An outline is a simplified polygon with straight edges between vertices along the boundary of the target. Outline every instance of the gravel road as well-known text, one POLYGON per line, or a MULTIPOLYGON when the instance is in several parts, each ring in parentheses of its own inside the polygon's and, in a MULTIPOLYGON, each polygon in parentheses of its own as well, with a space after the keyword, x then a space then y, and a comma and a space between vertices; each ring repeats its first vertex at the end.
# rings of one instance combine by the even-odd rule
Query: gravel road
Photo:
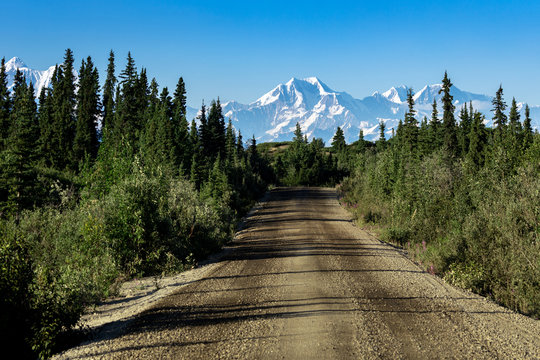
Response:
POLYGON ((426 359, 430 358, 489 359, 540 359, 540 322, 505 309, 479 296, 456 289, 420 269, 398 250, 377 240, 353 225, 347 212, 339 206, 334 189, 316 188, 280 188, 272 191, 266 202, 251 216, 226 255, 201 277, 180 287, 173 293, 157 301, 147 310, 123 326, 122 331, 113 338, 97 340, 71 350, 57 357, 65 359, 212 359, 216 358, 251 359, 426 359))

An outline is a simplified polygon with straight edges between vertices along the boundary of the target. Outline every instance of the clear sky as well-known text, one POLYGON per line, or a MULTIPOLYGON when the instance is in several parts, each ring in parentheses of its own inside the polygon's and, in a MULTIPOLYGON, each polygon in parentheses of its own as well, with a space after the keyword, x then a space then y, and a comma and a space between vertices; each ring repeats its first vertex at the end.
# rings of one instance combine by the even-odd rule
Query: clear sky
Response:
POLYGON ((334 90, 345 91, 358 98, 402 84, 418 90, 426 84, 439 83, 446 69, 455 85, 468 91, 493 95, 502 82, 508 104, 514 95, 517 100, 540 105, 540 1, 462 1, 414 1, 295 1, 291 0, 251 1, 139 1, 10 1, 0 4, 0 23, 3 35, 0 41, 0 57, 20 56, 30 68, 43 69, 60 62, 67 47, 74 51, 78 67, 82 58, 91 55, 104 78, 109 49, 113 49, 117 57, 117 71, 124 67, 127 52, 131 51, 139 69, 146 67, 150 78, 155 77, 161 86, 174 87, 179 76, 183 76, 187 86, 188 104, 198 107, 203 99, 207 102, 219 96, 223 102, 233 99, 245 103, 251 102, 280 83, 295 77, 317 76, 334 90))

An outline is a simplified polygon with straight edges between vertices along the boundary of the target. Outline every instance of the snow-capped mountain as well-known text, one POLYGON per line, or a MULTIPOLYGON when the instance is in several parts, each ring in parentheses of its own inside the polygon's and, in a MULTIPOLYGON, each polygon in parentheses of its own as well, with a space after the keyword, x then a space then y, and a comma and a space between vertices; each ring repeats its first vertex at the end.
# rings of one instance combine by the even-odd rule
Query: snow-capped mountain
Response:
MULTIPOLYGON (((359 131, 363 130, 365 140, 376 140, 379 135, 379 121, 385 121, 387 139, 407 111, 406 101, 408 88, 403 85, 381 92, 376 91, 370 96, 360 99, 355 98, 345 92, 335 91, 315 76, 304 79, 291 78, 288 82, 279 85, 250 104, 243 104, 233 101, 222 104, 224 116, 231 119, 235 128, 240 130, 246 139, 254 135, 259 142, 292 140, 297 121, 310 140, 315 137, 323 139, 329 145, 338 125, 343 129, 347 142, 352 142, 358 139, 359 131)), ((49 86, 55 66, 51 66, 46 71, 34 70, 26 66, 20 58, 14 57, 5 64, 8 77, 8 88, 13 88, 13 80, 17 69, 21 70, 28 81, 34 84, 37 96, 43 87, 49 86)), ((486 124, 491 125, 492 97, 484 95, 467 92, 453 86, 451 91, 458 114, 462 105, 471 101, 474 108, 486 115, 486 124)), ((430 119, 433 100, 436 99, 441 113, 441 83, 425 86, 414 94, 415 106, 419 120, 426 116, 430 119)), ((530 106, 534 128, 540 128, 540 106, 530 106)), ((187 106, 187 116, 190 121, 197 116, 198 110, 187 106)), ((523 112, 524 104, 518 102, 518 108, 523 112)))
MULTIPOLYGON (((320 137, 329 145, 338 125, 343 129, 347 142, 358 140, 359 130, 363 130, 365 140, 376 140, 379 135, 378 125, 380 121, 385 121, 387 137, 391 135, 392 131, 403 117, 407 109, 406 97, 408 88, 404 86, 394 87, 382 93, 376 92, 362 99, 357 99, 346 93, 333 90, 316 77, 303 79, 292 78, 287 83, 279 85, 252 103, 247 105, 232 101, 222 105, 225 118, 230 118, 236 128, 241 130, 245 137, 255 136, 259 142, 291 140, 297 121, 308 138, 320 137)), ((485 114, 489 124, 491 118, 492 98, 489 96, 467 92, 453 86, 451 90, 457 115, 463 105, 472 101, 473 107, 485 114)), ((427 85, 413 95, 418 119, 431 116, 433 99, 437 99, 441 113, 441 84, 427 85)), ((531 116, 536 129, 540 124, 540 106, 531 106, 531 116)), ((517 104, 522 111, 524 104, 517 104)))
POLYGON ((10 91, 14 84, 14 79, 17 69, 21 71, 25 77, 28 83, 32 83, 35 89, 36 96, 38 96, 40 92, 43 87, 48 87, 52 78, 54 72, 55 66, 52 66, 47 69, 42 71, 29 68, 20 58, 14 57, 5 63, 5 66, 8 79, 8 87, 10 91))

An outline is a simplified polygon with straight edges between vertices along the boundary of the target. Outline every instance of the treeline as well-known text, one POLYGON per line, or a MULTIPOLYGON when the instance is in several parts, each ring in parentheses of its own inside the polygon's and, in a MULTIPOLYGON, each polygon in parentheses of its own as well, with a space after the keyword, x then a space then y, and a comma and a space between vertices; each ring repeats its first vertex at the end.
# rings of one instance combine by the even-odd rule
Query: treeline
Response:
POLYGON ((42 90, 36 103, 33 86, 17 70, 13 91, 8 91, 4 60, 0 68, 0 269, 0 325, 4 341, 20 351, 20 357, 48 357, 56 350, 60 336, 76 324, 85 308, 108 296, 122 278, 178 271, 190 266, 231 239, 237 221, 265 191, 268 179, 273 180, 272 169, 259 153, 254 138, 245 148, 242 135, 226 122, 218 99, 208 107, 203 104, 197 120, 190 123, 186 117, 186 85, 181 77, 172 93, 165 87, 160 89, 155 79, 148 80, 146 69, 138 71, 132 56, 128 54, 126 67, 116 76, 115 55, 111 50, 104 87, 100 89, 99 74, 90 57, 83 60, 76 77, 72 50, 65 51, 63 64, 56 67, 49 87, 42 90))
POLYGON ((540 135, 532 130, 528 105, 522 119, 514 98, 508 111, 501 86, 493 99, 493 128, 485 127, 485 115, 474 109, 472 103, 463 105, 456 120, 450 80, 445 73, 441 91, 442 119, 438 111, 438 103, 434 101, 431 119, 417 120, 412 89, 407 94, 408 110, 392 138, 385 140, 384 122, 380 124, 381 136, 375 143, 365 142, 361 134, 359 141, 348 147, 351 175, 342 183, 343 201, 355 213, 362 224, 380 229, 382 237, 404 247, 426 270, 439 274, 451 283, 487 296, 510 308, 535 317, 540 317, 540 135))

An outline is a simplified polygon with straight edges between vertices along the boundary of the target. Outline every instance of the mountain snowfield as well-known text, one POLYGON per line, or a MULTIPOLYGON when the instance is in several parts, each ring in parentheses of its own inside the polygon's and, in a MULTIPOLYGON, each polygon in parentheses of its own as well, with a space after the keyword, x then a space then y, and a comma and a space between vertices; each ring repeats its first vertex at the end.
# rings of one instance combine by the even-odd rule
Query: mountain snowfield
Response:
MULTIPOLYGON (((406 95, 408 88, 404 86, 394 87, 382 93, 376 92, 362 99, 357 99, 345 92, 334 91, 319 79, 314 77, 303 79, 292 78, 287 83, 279 85, 251 104, 245 105, 233 101, 223 104, 224 116, 231 119, 235 127, 241 130, 245 137, 254 135, 259 142, 291 140, 297 121, 309 139, 316 137, 321 138, 329 145, 338 125, 343 129, 347 142, 352 142, 358 139, 360 129, 362 129, 366 140, 376 140, 379 136, 379 121, 385 121, 387 138, 391 136, 392 132, 407 111, 406 95)), ((486 115, 486 124, 491 125, 492 97, 484 95, 467 92, 453 86, 451 90, 456 108, 456 117, 463 105, 472 101, 473 107, 486 115)), ((440 114, 442 114, 440 89, 442 84, 436 84, 425 86, 414 94, 415 107, 419 121, 425 116, 430 120, 433 100, 437 99, 440 114)), ((534 128, 540 127, 540 106, 530 106, 534 128)), ((519 109, 523 112, 525 104, 519 103, 519 109)))
POLYGON ((10 91, 14 84, 14 79, 17 69, 21 71, 25 77, 28 83, 32 83, 34 85, 35 91, 36 96, 39 96, 42 88, 49 86, 54 72, 55 66, 51 66, 46 70, 41 71, 39 70, 34 70, 30 68, 18 57, 15 57, 6 62, 5 66, 8 79, 8 87, 10 91))
MULTIPOLYGON (((345 92, 335 91, 315 76, 303 79, 292 78, 284 84, 280 84, 250 104, 242 104, 233 100, 222 105, 225 117, 230 118, 235 128, 241 131, 245 139, 255 136, 258 142, 292 140, 297 121, 309 139, 321 138, 329 145, 338 125, 342 128, 347 142, 352 142, 358 139, 360 129, 363 129, 365 140, 376 140, 379 136, 379 121, 385 121, 387 138, 391 136, 392 129, 396 128, 399 120, 404 118, 407 107, 406 101, 407 87, 403 85, 381 92, 376 91, 370 96, 360 99, 355 98, 345 92)), ((37 96, 42 88, 49 86, 55 66, 51 66, 46 71, 34 70, 26 66, 20 58, 14 57, 5 64, 8 77, 8 87, 12 89, 14 76, 17 68, 23 72, 28 82, 33 82, 37 96)), ((463 105, 472 101, 474 108, 486 115, 486 124, 491 125, 492 96, 470 93, 453 86, 451 90, 456 108, 456 116, 463 105)), ((419 122, 424 116, 431 117, 433 99, 437 99, 440 115, 441 83, 425 86, 414 94, 414 98, 419 122)), ((533 128, 540 129, 540 106, 530 105, 533 128)), ((188 107, 187 115, 189 120, 197 116, 198 109, 188 107)), ((518 103, 519 109, 523 112, 524 104, 518 103)), ((506 98, 508 105, 512 102, 506 98)))

